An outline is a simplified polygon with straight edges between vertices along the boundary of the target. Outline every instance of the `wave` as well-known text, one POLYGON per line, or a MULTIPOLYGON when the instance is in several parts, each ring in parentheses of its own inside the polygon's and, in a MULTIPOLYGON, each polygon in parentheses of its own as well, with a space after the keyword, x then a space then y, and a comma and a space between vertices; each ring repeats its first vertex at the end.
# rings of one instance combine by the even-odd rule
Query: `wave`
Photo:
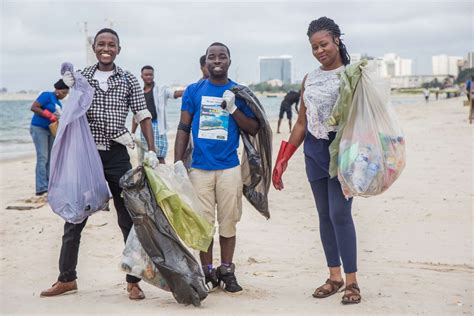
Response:
POLYGON ((31 138, 29 139, 0 139, 0 145, 5 144, 9 145, 10 144, 14 145, 15 144, 28 144, 33 143, 32 139, 31 138))

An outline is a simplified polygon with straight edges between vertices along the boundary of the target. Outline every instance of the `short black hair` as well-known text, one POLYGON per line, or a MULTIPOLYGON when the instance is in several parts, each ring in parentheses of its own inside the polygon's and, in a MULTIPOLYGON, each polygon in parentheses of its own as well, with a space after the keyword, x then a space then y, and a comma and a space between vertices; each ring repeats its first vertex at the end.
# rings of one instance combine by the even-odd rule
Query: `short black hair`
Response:
POLYGON ((147 69, 154 71, 154 68, 153 67, 149 65, 146 65, 141 68, 141 72, 142 72, 147 69))
POLYGON ((60 79, 54 84, 54 88, 58 90, 62 90, 66 89, 69 90, 69 88, 64 82, 62 79, 60 79))
POLYGON ((103 33, 110 33, 116 36, 118 41, 118 44, 120 44, 120 40, 118 35, 117 32, 112 29, 108 28, 104 28, 100 30, 96 33, 96 34, 94 38, 94 42, 93 43, 95 44, 97 36, 103 33))
POLYGON ((200 58, 200 66, 203 67, 205 66, 206 62, 206 55, 202 55, 200 58))
POLYGON ((208 49, 213 46, 220 46, 225 47, 229 56, 230 59, 231 54, 230 56, 230 51, 228 47, 224 44, 219 42, 215 42, 208 46, 208 48, 206 50, 206 57, 208 53, 208 49))

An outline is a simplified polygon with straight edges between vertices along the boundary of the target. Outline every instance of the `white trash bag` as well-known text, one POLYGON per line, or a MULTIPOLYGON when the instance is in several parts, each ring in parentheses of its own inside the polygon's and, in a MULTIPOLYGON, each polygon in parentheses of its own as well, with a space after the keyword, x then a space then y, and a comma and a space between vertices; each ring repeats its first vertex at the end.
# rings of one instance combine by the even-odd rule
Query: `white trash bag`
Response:
POLYGON ((378 76, 372 66, 368 65, 362 68, 362 75, 354 93, 351 111, 344 129, 339 147, 338 164, 338 178, 346 198, 354 196, 362 196, 366 197, 380 194, 389 188, 400 175, 405 166, 405 139, 397 119, 390 103, 390 84, 378 76))

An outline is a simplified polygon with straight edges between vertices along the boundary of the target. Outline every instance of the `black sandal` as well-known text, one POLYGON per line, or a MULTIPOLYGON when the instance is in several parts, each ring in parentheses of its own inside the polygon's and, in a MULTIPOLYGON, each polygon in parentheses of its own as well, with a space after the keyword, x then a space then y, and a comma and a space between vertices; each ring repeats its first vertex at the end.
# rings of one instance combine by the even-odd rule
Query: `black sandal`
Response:
POLYGON ((316 289, 312 295, 313 297, 318 298, 325 298, 330 296, 338 292, 340 288, 344 285, 344 281, 343 280, 339 281, 335 281, 330 279, 327 279, 324 285, 321 286, 316 289), (327 284, 328 284, 332 287, 331 288, 330 290, 323 287, 327 284))
POLYGON ((343 295, 341 302, 341 303, 345 305, 350 304, 357 304, 361 302, 361 299, 360 290, 357 284, 356 283, 352 283, 352 284, 347 285, 344 291, 348 291, 349 293, 343 295))

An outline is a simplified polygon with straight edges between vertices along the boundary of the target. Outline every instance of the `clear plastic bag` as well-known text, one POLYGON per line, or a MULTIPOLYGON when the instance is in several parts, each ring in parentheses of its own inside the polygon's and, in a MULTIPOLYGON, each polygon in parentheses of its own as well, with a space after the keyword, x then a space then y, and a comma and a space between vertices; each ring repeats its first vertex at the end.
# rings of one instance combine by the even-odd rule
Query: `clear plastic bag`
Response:
POLYGON ((68 71, 72 72, 75 79, 75 84, 70 90, 68 99, 64 105, 64 109, 51 152, 50 174, 48 192, 48 202, 54 212, 68 222, 75 224, 80 223, 91 214, 100 210, 108 210, 108 202, 111 195, 105 177, 101 160, 86 117, 86 113, 92 102, 94 90, 89 84, 84 76, 77 72, 73 72, 73 65, 65 62, 62 66, 61 73, 68 71))
POLYGON ((351 111, 343 132, 339 147, 338 164, 338 178, 346 198, 354 196, 372 196, 380 194, 389 188, 399 176, 405 167, 405 139, 389 100, 390 94, 390 87, 389 83, 378 77, 372 65, 362 67, 362 75, 353 97, 351 111))
POLYGON ((215 230, 214 224, 208 222, 203 215, 202 205, 194 191, 192 184, 189 179, 187 172, 182 162, 179 162, 173 166, 171 165, 159 164, 155 169, 145 166, 144 168, 147 180, 158 204, 160 206, 174 230, 184 243, 189 247, 198 250, 206 252, 211 244, 215 230))
POLYGON ((133 226, 127 239, 121 263, 121 268, 124 272, 142 279, 148 283, 166 291, 171 291, 167 283, 151 259, 143 248, 136 234, 135 228, 133 226))

